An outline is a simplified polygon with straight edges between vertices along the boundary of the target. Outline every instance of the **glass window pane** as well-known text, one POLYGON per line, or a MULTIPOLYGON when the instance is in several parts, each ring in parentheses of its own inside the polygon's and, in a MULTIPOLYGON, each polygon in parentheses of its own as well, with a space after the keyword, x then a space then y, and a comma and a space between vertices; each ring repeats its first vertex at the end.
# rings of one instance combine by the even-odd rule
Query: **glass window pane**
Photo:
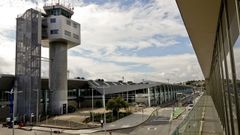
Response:
POLYGON ((70 20, 66 20, 66 24, 71 26, 71 21, 70 20))
POLYGON ((234 5, 234 1, 235 0, 229 0, 228 3, 229 3, 228 5, 229 7, 229 4, 232 4, 232 8, 230 9, 228 9, 228 17, 230 25, 229 23, 229 29, 226 27, 224 27, 227 33, 229 33, 230 38, 227 37, 224 43, 224 48, 226 56, 227 68, 228 76, 229 86, 228 86, 230 93, 228 94, 230 94, 229 98, 231 98, 231 104, 232 110, 233 116, 232 114, 235 133, 236 134, 238 134, 237 114, 235 98, 234 92, 233 78, 232 74, 233 74, 232 70, 232 66, 231 63, 232 63, 231 59, 231 55, 230 46, 232 46, 236 39, 236 37, 238 34, 238 29, 236 17, 236 10, 234 10, 236 6, 234 5), (229 45, 229 40, 231 41, 229 45), (231 3, 232 1, 233 1, 233 3, 231 3))
MULTIPOLYGON (((234 58, 236 73, 237 92, 239 94, 237 94, 238 96, 238 100, 239 102, 237 102, 240 103, 240 40, 240 36, 239 36, 237 41, 236 42, 236 43, 233 48, 234 58)), ((240 104, 239 104, 239 108, 240 108, 240 104)))
POLYGON ((56 18, 51 18, 50 21, 50 23, 56 23, 56 18))
POLYGON ((64 34, 71 37, 71 32, 70 32, 66 30, 65 29, 64 34))
POLYGON ((50 30, 50 34, 58 34, 58 29, 52 29, 54 30, 50 30))
POLYGON ((230 40, 232 45, 234 44, 239 34, 239 29, 237 29, 238 27, 237 13, 235 0, 227 0, 228 10, 228 16, 230 27, 229 25, 230 36, 230 40))
POLYGON ((224 51, 223 53, 225 54, 223 58, 224 58, 223 64, 224 76, 224 82, 226 94, 226 97, 228 109, 230 123, 230 132, 235 130, 237 129, 237 127, 233 122, 234 116, 233 105, 234 107, 233 101, 234 103, 234 98, 232 94, 233 91, 232 86, 232 80, 230 79, 228 79, 232 77, 232 75, 231 64, 229 51, 229 47, 228 31, 226 19, 227 18, 225 10, 225 7, 223 13, 221 20, 222 18, 222 50, 224 51), (233 129, 234 127, 234 130, 233 129))

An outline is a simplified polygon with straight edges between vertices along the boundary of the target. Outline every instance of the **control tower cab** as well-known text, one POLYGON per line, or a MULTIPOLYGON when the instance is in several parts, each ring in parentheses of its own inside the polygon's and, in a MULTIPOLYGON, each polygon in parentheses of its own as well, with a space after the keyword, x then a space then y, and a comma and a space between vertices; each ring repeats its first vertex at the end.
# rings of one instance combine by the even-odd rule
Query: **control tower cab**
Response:
POLYGON ((74 12, 71 7, 68 8, 64 6, 57 3, 58 4, 52 5, 46 5, 43 7, 45 11, 47 16, 43 21, 43 26, 44 27, 44 23, 46 27, 44 28, 43 28, 43 39, 42 45, 45 47, 49 47, 50 44, 49 43, 56 41, 60 41, 67 42, 68 46, 68 48, 70 48, 80 44, 80 24, 70 19, 74 12), (45 36, 44 34, 45 32, 45 36))
POLYGON ((42 19, 42 47, 49 47, 49 82, 50 96, 49 94, 50 100, 50 110, 51 114, 63 114, 67 113, 68 104, 67 99, 67 71, 67 49, 74 47, 80 44, 80 24, 70 19, 74 12, 71 8, 57 3, 55 4, 46 5, 43 7, 47 15, 42 19))

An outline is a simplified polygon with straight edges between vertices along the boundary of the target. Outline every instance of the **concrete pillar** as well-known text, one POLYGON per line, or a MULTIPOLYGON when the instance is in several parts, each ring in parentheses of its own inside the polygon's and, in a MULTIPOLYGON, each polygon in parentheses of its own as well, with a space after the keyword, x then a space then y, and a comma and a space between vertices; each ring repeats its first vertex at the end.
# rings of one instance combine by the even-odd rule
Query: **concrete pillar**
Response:
POLYGON ((156 87, 158 90, 158 98, 159 104, 158 105, 162 104, 161 103, 161 92, 160 87, 156 87))
POLYGON ((163 86, 158 87, 160 88, 160 92, 161 96, 160 101, 161 99, 161 104, 163 104, 164 100, 163 90, 163 86))
POLYGON ((157 88, 153 87, 154 93, 154 105, 157 105, 157 96, 156 89, 157 88))
POLYGON ((133 92, 135 92, 134 99, 136 103, 136 90, 133 92))
POLYGON ((173 86, 173 100, 175 100, 175 86, 173 86))
POLYGON ((171 86, 171 100, 173 100, 173 86, 171 86))
POLYGON ((148 104, 150 108, 151 106, 151 97, 150 88, 147 88, 148 96, 148 104))
POLYGON ((171 85, 168 85, 168 101, 171 101, 171 85))
POLYGON ((169 87, 170 86, 166 85, 166 92, 167 96, 166 94, 167 100, 168 103, 169 101, 169 87))
POLYGON ((50 98, 50 108, 51 114, 63 114, 64 112, 64 110, 62 109, 66 108, 66 112, 64 113, 67 113, 67 107, 68 109, 67 101, 67 97, 68 93, 67 88, 67 43, 63 42, 51 42, 49 46, 49 55, 50 60, 49 67, 49 78, 50 98))
POLYGON ((48 107, 48 99, 47 101, 48 95, 48 90, 45 90, 44 93, 44 106, 45 114, 47 114, 48 110, 47 111, 48 107))
POLYGON ((126 92, 127 94, 127 102, 129 102, 128 91, 126 92))
POLYGON ((164 99, 164 103, 166 103, 166 87, 167 86, 163 85, 163 93, 164 99))

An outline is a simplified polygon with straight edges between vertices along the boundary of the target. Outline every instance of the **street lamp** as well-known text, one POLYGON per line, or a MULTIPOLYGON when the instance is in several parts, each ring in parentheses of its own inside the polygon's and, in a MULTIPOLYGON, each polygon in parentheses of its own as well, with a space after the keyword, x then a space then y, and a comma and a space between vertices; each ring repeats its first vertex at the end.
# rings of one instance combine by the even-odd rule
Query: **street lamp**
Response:
POLYGON ((92 114, 91 112, 92 116, 92 122, 94 122, 94 116, 93 112, 94 106, 93 98, 94 94, 93 92, 94 92, 92 87, 92 114))
POLYGON ((103 94, 102 97, 103 101, 104 115, 104 129, 105 135, 106 135, 106 116, 105 107, 106 109, 105 102, 105 88, 109 88, 109 86, 104 86, 106 87, 101 86, 103 87, 95 87, 97 88, 101 88, 103 90, 103 94))
MULTIPOLYGON (((32 91, 38 92, 37 93, 37 99, 36 112, 36 124, 38 124, 39 112, 39 104, 38 106, 39 102, 39 91, 40 90, 36 89, 32 91)), ((31 117, 32 117, 32 116, 31 115, 31 117)))
POLYGON ((17 107, 17 103, 15 106, 15 100, 16 102, 15 98, 16 99, 18 93, 22 93, 22 91, 17 91, 13 90, 16 88, 12 88, 12 90, 10 91, 5 91, 5 93, 7 93, 11 95, 12 95, 12 105, 13 103, 12 112, 12 135, 14 135, 14 123, 15 113, 15 109, 13 108, 17 107))
POLYGON ((105 107, 106 109, 105 102, 105 90, 103 86, 102 90, 103 88, 103 100, 104 114, 104 127, 105 135, 106 135, 106 116, 105 107))

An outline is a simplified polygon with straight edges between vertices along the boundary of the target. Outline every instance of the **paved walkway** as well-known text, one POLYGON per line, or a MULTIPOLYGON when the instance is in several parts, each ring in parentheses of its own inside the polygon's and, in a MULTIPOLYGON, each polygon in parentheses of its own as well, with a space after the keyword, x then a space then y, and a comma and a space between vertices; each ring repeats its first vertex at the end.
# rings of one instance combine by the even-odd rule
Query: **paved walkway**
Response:
POLYGON ((186 107, 176 107, 172 117, 172 119, 177 119, 186 109, 186 107))
MULTIPOLYGON (((111 123, 107 123, 106 128, 106 130, 110 130, 119 129, 125 128, 134 127, 142 123, 147 120, 155 109, 155 108, 150 107, 152 108, 146 108, 142 111, 140 112, 136 112, 132 114, 121 119, 111 123)), ((96 132, 105 130, 103 129, 105 128, 95 128, 91 129, 73 130, 69 130, 53 128, 43 127, 32 127, 32 130, 47 131, 60 131, 64 133, 73 134, 87 134, 96 132)))
POLYGON ((183 121, 177 129, 176 132, 177 134, 192 135, 223 135, 223 131, 219 117, 211 97, 208 95, 203 95, 196 104, 191 111, 183 121))
POLYGON ((216 110, 213 102, 211 97, 210 96, 206 96, 205 103, 205 109, 204 120, 202 126, 202 135, 223 135, 224 132, 222 127, 221 124, 220 120, 218 116, 218 114, 216 110))
MULTIPOLYGON (((186 115, 187 111, 183 112, 183 114, 176 119, 175 120, 171 120, 170 118, 172 114, 173 109, 172 107, 168 107, 166 108, 162 108, 158 110, 158 113, 155 111, 153 115, 146 121, 142 124, 138 126, 135 128, 131 128, 118 130, 114 130, 112 133, 112 135, 171 135, 171 134, 174 130, 181 122, 184 118, 186 115), (183 116, 184 114, 184 117, 183 116)), ((103 135, 106 133, 102 132, 96 132, 98 133, 94 133, 94 135, 103 135)), ((108 131, 107 134, 108 135, 109 135, 108 131)))
MULTIPOLYGON (((121 119, 111 123, 109 123, 106 125, 106 130, 122 129, 123 128, 133 127, 138 125, 142 123, 147 120, 155 109, 153 108, 146 108, 142 111, 144 112, 136 112, 132 114, 121 119)), ((86 130, 65 130, 62 132, 71 134, 84 133, 91 133, 99 131, 101 131, 105 130, 105 128, 94 128, 96 129, 86 130)))

